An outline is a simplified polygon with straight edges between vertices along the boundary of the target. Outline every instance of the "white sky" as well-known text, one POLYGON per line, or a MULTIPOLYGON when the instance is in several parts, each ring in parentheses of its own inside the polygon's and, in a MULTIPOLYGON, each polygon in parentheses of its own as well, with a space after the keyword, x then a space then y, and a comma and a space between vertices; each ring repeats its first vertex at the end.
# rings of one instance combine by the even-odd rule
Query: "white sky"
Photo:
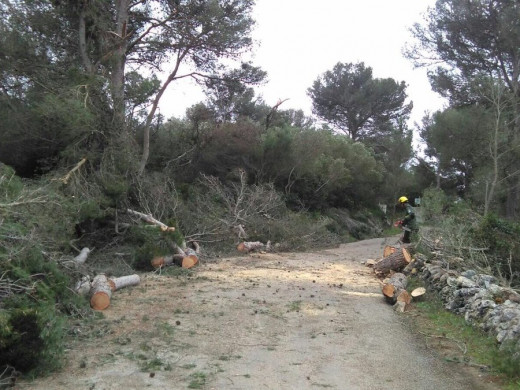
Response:
MULTIPOLYGON (((252 54, 253 64, 268 72, 268 83, 257 90, 267 104, 274 105, 280 99, 289 99, 279 108, 284 109, 292 108, 304 110, 310 116, 312 104, 306 92, 316 78, 333 67, 337 62, 350 63, 363 62, 372 69, 375 78, 390 78, 406 82, 408 96, 414 103, 412 122, 420 120, 426 110, 434 111, 443 107, 443 100, 432 91, 428 82, 425 69, 413 69, 411 62, 403 57, 402 50, 406 42, 410 42, 412 38, 408 29, 416 22, 420 22, 427 7, 435 5, 435 0, 323 0, 319 1, 287 0, 257 0, 253 16, 257 23, 253 38, 258 42, 252 54)), ((186 108, 204 99, 202 93, 190 82, 184 81, 171 86, 161 105, 161 114, 168 116, 184 117, 186 108)))

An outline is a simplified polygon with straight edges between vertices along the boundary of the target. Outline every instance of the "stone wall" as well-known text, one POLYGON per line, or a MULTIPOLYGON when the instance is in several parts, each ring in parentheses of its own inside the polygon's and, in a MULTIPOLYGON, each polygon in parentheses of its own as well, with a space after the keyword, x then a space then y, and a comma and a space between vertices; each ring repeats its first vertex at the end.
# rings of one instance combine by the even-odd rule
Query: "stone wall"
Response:
POLYGON ((480 273, 474 270, 468 270, 461 272, 449 269, 449 264, 441 260, 436 260, 429 262, 425 262, 419 270, 418 275, 424 280, 429 290, 438 292, 447 310, 464 316, 466 321, 494 336, 501 345, 507 342, 516 346, 516 350, 520 351, 520 294, 509 288, 500 286, 497 279, 493 276, 480 273))

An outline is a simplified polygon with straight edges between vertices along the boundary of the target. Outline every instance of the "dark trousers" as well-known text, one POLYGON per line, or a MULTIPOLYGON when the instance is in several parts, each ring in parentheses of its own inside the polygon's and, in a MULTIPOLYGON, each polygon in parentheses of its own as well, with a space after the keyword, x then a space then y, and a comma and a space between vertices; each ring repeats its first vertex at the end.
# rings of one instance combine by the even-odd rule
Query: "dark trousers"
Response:
POLYGON ((411 243, 411 230, 407 229, 405 229, 403 234, 403 238, 402 239, 403 243, 411 243))

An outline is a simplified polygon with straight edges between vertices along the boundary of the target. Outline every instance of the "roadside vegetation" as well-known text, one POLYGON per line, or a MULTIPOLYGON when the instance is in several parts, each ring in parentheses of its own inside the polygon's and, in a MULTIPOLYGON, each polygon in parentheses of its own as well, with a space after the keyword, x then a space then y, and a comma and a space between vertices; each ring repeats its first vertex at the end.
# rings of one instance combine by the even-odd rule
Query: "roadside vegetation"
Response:
MULTIPOLYGON (((261 67, 235 60, 252 48, 252 1, 149 1, 61 2, 0 0, 0 319, 0 386, 9 384, 18 375, 39 375, 59 367, 66 337, 77 322, 88 322, 93 315, 83 299, 74 293, 75 283, 84 275, 102 272, 116 276, 130 272, 151 270, 150 258, 171 252, 171 243, 200 242, 207 260, 234 253, 239 240, 270 242, 280 251, 302 251, 392 233, 396 199, 404 194, 412 200, 422 198, 424 232, 419 245, 441 245, 454 257, 491 272, 516 289, 520 283, 519 236, 520 127, 517 18, 519 4, 508 2, 440 0, 413 29, 407 56, 418 65, 442 65, 431 70, 432 87, 451 102, 443 112, 426 113, 423 122, 412 129, 408 123, 411 105, 406 93, 406 80, 374 77, 368 63, 337 63, 308 86, 315 116, 309 118, 300 110, 284 110, 283 101, 270 105, 255 94, 255 87, 267 78, 261 67), (180 78, 195 78, 205 89, 207 99, 189 108, 183 118, 165 118, 158 110, 164 92, 180 78), (150 215, 177 230, 161 233, 147 228, 125 211, 129 208, 150 215), (93 250, 85 267, 77 267, 72 260, 84 246, 93 250), (413 133, 420 135, 426 153, 415 153, 412 144, 413 133), (162 82, 154 73, 161 68, 168 77, 162 82)), ((204 386, 203 376, 193 377, 193 388, 204 386)))

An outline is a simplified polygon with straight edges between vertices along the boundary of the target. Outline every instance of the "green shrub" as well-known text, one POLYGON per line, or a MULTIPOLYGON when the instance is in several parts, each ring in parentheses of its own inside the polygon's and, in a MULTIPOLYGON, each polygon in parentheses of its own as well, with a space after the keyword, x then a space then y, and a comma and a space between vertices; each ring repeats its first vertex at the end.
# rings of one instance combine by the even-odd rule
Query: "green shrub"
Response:
POLYGON ((480 224, 475 230, 475 239, 488 249, 486 252, 487 256, 493 260, 493 264, 497 271, 508 279, 515 279, 517 284, 520 280, 520 223, 506 220, 500 218, 495 215, 490 214, 484 218, 480 224))

